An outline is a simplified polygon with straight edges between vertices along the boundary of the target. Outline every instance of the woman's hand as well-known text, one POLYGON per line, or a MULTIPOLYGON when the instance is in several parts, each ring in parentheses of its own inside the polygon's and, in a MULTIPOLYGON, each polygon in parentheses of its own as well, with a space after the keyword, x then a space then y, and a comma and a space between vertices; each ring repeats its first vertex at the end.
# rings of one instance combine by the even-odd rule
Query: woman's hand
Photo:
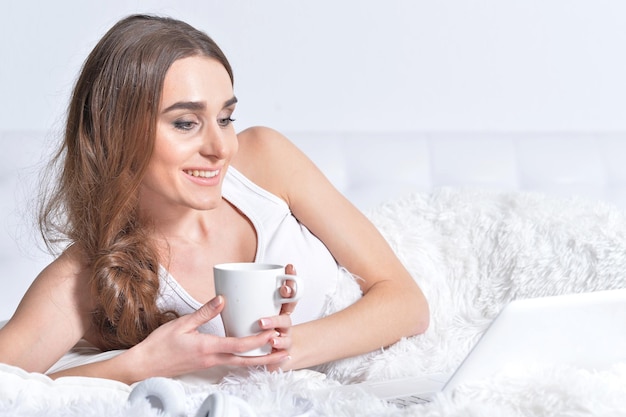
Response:
POLYGON ((223 296, 217 296, 194 313, 178 318, 159 327, 144 340, 127 352, 129 363, 140 373, 131 379, 138 380, 153 376, 174 376, 220 365, 239 366, 245 367, 254 366, 277 366, 288 358, 288 352, 282 346, 289 337, 278 333, 282 331, 288 332, 291 325, 289 316, 285 314, 268 319, 270 326, 259 334, 243 338, 223 337, 197 332, 197 328, 217 316, 225 306, 223 296), (261 347, 269 343, 273 346, 272 354, 256 357, 237 356, 237 354, 261 347))
MULTIPOLYGON (((260 319, 260 327, 264 330, 275 330, 277 334, 271 338, 270 343, 273 349, 273 352, 282 350, 287 351, 291 348, 292 344, 291 335, 291 328, 292 324, 290 315, 295 309, 297 302, 291 302, 282 305, 279 316, 260 319)), ((290 281, 286 281, 279 290, 282 298, 289 298, 293 297, 298 288, 293 288, 294 284, 290 281)), ((296 269, 290 264, 285 267, 285 273, 291 275, 296 275, 296 269)))

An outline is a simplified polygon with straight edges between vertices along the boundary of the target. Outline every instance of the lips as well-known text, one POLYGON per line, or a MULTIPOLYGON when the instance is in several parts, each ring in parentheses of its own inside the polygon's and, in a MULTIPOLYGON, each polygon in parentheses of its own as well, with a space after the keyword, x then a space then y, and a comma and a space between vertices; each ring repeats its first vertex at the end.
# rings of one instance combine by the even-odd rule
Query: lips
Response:
POLYGON ((212 178, 217 176, 220 172, 220 170, 199 170, 193 169, 195 170, 184 170, 184 172, 188 175, 199 178, 212 178))

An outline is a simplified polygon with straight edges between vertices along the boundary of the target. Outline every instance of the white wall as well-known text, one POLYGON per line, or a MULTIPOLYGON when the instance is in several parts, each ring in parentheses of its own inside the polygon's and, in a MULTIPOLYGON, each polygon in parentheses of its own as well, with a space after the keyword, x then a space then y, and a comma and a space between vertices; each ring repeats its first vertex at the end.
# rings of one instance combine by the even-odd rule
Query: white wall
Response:
POLYGON ((131 12, 153 12, 181 18, 208 32, 225 50, 235 67, 239 127, 261 123, 289 131, 442 131, 626 131, 626 2, 619 0, 486 0, 468 1, 362 0, 356 1, 238 0, 134 1, 111 0, 97 4, 80 0, 34 1, 4 0, 0 21, 0 130, 58 128, 74 77, 90 48, 115 21, 131 12))

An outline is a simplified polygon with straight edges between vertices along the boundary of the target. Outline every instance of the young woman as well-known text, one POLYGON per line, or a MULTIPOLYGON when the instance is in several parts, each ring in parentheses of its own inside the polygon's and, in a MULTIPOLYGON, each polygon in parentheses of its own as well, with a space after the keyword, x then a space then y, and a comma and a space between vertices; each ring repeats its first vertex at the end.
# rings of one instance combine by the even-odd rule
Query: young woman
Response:
MULTIPOLYGON (((421 290, 371 223, 331 186, 315 166, 283 136, 269 128, 252 128, 236 133, 232 122, 236 104, 231 67, 220 49, 207 35, 182 22, 167 18, 138 15, 123 19, 110 29, 87 58, 71 98, 64 141, 55 159, 59 172, 59 181, 42 206, 41 227, 49 245, 64 243, 62 254, 36 278, 9 322, 0 332, 0 361, 32 371, 45 372, 82 338, 103 350, 125 349, 121 354, 98 362, 66 369, 51 376, 82 375, 111 378, 129 383, 155 376, 174 376, 220 365, 250 366, 264 365, 274 369, 299 369, 371 351, 426 330, 429 319, 428 305, 421 290), (219 262, 254 262, 288 263, 287 272, 295 273, 294 265, 307 284, 306 296, 297 303, 285 304, 279 316, 260 319, 262 334, 244 338, 226 338, 218 315, 228 301, 214 293, 212 267, 219 262), (351 278, 355 275, 364 295, 352 305, 336 313, 320 317, 339 280, 351 278), (273 353, 260 357, 243 357, 236 354, 270 343, 273 353)), ((280 288, 288 297, 289 287, 280 288)))

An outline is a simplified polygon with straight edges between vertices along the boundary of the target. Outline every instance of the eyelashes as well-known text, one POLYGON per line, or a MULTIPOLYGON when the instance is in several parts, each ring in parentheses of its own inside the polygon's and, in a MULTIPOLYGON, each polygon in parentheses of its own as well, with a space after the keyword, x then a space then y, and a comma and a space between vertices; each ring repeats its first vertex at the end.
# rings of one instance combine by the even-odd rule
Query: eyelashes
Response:
MULTIPOLYGON (((172 123, 175 129, 180 131, 187 132, 192 130, 199 125, 199 122, 188 120, 178 120, 172 123)), ((231 117, 227 117, 225 118, 219 118, 217 121, 219 126, 225 128, 223 127, 228 127, 231 123, 235 122, 235 119, 231 117)))
POLYGON ((231 117, 226 117, 228 118, 224 118, 218 119, 218 124, 223 127, 226 127, 235 121, 236 120, 231 117))
POLYGON ((174 128, 181 131, 189 131, 193 129, 198 123, 194 121, 176 120, 173 124, 174 128))

